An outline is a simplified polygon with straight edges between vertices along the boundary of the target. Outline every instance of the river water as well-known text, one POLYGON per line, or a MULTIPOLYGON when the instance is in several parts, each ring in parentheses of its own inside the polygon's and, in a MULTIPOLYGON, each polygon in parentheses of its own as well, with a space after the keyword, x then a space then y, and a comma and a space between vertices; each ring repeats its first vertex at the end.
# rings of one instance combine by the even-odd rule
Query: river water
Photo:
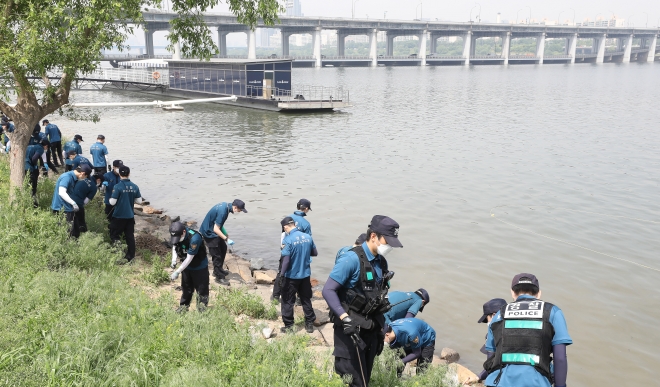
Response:
MULTIPOLYGON (((437 329, 437 348, 452 347, 460 352, 463 363, 479 373, 486 325, 477 323, 483 302, 496 297, 509 299, 510 280, 519 271, 538 275, 545 300, 563 308, 574 343, 569 349, 569 383, 574 386, 655 385, 652 373, 660 362, 659 291, 660 211, 658 187, 660 172, 658 113, 660 66, 651 64, 564 65, 455 68, 451 67, 294 69, 293 83, 349 87, 354 107, 337 113, 293 115, 211 105, 186 105, 185 112, 168 112, 146 107, 107 108, 98 124, 51 118, 67 134, 82 133, 85 153, 99 132, 105 135, 112 158, 120 158, 132 168, 132 176, 146 198, 169 213, 200 221, 211 205, 238 197, 246 202, 249 213, 230 217, 226 225, 238 252, 247 258, 262 257, 271 267, 279 256, 280 219, 293 211, 299 198, 310 199, 313 210, 308 217, 320 254, 312 263, 313 276, 325 279, 332 267, 336 251, 365 231, 372 214, 387 214, 400 223, 400 239, 405 246, 387 256, 395 275, 392 288, 402 290, 428 289, 432 302, 420 316, 437 329)), ((120 91, 76 91, 75 101, 150 101, 155 97, 120 91)))

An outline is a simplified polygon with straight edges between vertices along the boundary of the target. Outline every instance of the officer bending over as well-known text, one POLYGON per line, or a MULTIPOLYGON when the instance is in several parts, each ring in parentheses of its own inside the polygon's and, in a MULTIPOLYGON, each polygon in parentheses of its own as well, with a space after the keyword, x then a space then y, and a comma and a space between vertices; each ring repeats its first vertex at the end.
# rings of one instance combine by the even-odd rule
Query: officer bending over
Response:
POLYGON ((75 170, 64 173, 60 176, 56 182, 51 207, 53 213, 58 213, 62 210, 64 210, 67 223, 69 224, 69 235, 76 238, 80 235, 80 226, 78 223, 78 219, 75 215, 81 208, 71 196, 75 188, 77 180, 83 180, 93 171, 87 166, 83 165, 75 170))
POLYGON ((417 363, 418 371, 423 372, 432 363, 435 346, 436 333, 434 329, 422 320, 415 318, 406 318, 394 321, 387 327, 387 331, 385 335, 385 342, 389 344, 391 349, 401 348, 404 350, 405 356, 401 358, 402 363, 398 368, 398 374, 401 375, 406 364, 413 360, 418 359, 417 363))
POLYGON ((510 387, 515 386, 538 387, 550 387, 553 382, 551 363, 554 362, 554 386, 559 387, 566 387, 567 369, 566 346, 572 344, 572 340, 568 333, 567 326, 563 313, 556 305, 540 300, 541 294, 539 283, 534 274, 520 273, 513 278, 511 286, 511 295, 515 301, 502 307, 495 315, 489 325, 485 349, 496 354, 484 363, 484 368, 489 374, 485 382, 486 386, 510 387))
POLYGON ((66 142, 63 148, 64 153, 67 155, 67 159, 65 161, 66 167, 66 171, 69 171, 73 169, 72 160, 68 156, 72 150, 75 152, 75 155, 82 154, 82 147, 80 146, 80 142, 83 142, 82 135, 76 134, 73 140, 66 142))
POLYGON ((115 185, 121 181, 119 174, 119 168, 123 166, 122 160, 114 160, 112 166, 113 164, 113 170, 104 174, 103 176, 103 180, 99 188, 100 192, 104 194, 105 213, 108 220, 112 219, 112 212, 114 207, 110 203, 110 198, 115 185))
POLYGON ((181 273, 181 282, 182 294, 177 312, 180 313, 188 311, 194 291, 197 291, 197 308, 199 312, 203 312, 206 308, 208 304, 209 292, 209 277, 207 253, 205 244, 200 233, 190 228, 185 227, 184 223, 178 222, 173 222, 169 229, 171 237, 172 251, 172 257, 171 268, 176 269, 171 276, 172 281, 176 280, 181 273), (182 263, 177 270, 176 266, 179 258, 182 263))
POLYGON ((366 241, 361 245, 344 254, 335 265, 323 289, 322 294, 332 312, 332 319, 334 323, 334 342, 335 370, 340 376, 349 375, 353 378, 351 386, 368 386, 375 357, 382 353, 383 343, 384 313, 390 307, 386 297, 390 279, 394 273, 389 271, 385 256, 395 247, 403 247, 398 239, 399 225, 391 218, 379 214, 373 217, 366 233, 366 241))
POLYGON ((389 292, 388 298, 391 306, 390 310, 384 314, 386 324, 389 324, 393 321, 405 318, 415 317, 419 312, 423 312, 424 306, 430 302, 430 298, 428 292, 424 289, 421 288, 414 292, 407 292, 395 291, 389 292))
MULTIPOLYGON (((496 298, 490 300, 482 305, 483 313, 482 317, 478 321, 478 323, 485 323, 489 324, 495 315, 503 306, 507 305, 507 303, 504 299, 496 298)), ((494 356, 494 352, 487 351, 485 344, 481 347, 480 352, 486 355, 487 360, 494 356)), ((482 370, 482 371, 479 375, 479 381, 483 381, 488 376, 488 372, 486 370, 482 370)))
POLYGON ((93 171, 93 166, 91 162, 85 157, 79 154, 72 159, 72 165, 73 169, 75 169, 80 165, 85 164, 89 166, 93 171))
MULTIPOLYGON (((80 179, 76 182, 73 190, 70 194, 71 198, 75 201, 78 206, 79 210, 75 212, 75 216, 79 230, 79 233, 83 233, 87 231, 87 227, 85 215, 85 207, 95 196, 97 192, 97 188, 96 183, 91 179, 95 176, 80 179)), ((92 172, 89 166, 85 166, 84 170, 92 172)), ((81 165, 81 170, 83 170, 83 165, 81 165)))
MULTIPOLYGON (((26 175, 28 175, 32 190, 32 195, 34 202, 36 208, 37 205, 36 195, 37 191, 37 186, 39 175, 39 160, 46 161, 46 152, 51 144, 45 139, 40 141, 40 143, 35 145, 30 145, 27 147, 24 166, 26 175)), ((44 168, 48 168, 47 163, 44 168)))
POLYGON ((305 328, 308 333, 314 332, 314 322, 316 318, 312 305, 311 267, 311 257, 318 254, 315 245, 311 236, 298 230, 292 217, 286 217, 281 222, 282 228, 286 235, 283 241, 284 246, 281 252, 282 258, 281 276, 279 280, 282 293, 281 315, 285 326, 280 330, 284 332, 291 331, 294 324, 294 306, 297 293, 300 297, 302 306, 305 316, 305 328))
POLYGON ((212 258, 213 268, 213 274, 215 278, 215 282, 229 287, 229 282, 224 278, 230 273, 222 268, 223 267, 227 251, 227 244, 233 245, 233 241, 230 240, 226 234, 221 231, 228 217, 229 213, 237 214, 241 212, 247 213, 244 202, 236 198, 232 203, 224 202, 217 204, 209 210, 201 225, 200 230, 212 258))
POLYGON ((141 194, 137 185, 130 181, 130 170, 128 166, 123 166, 118 169, 121 181, 114 186, 109 202, 113 206, 112 217, 110 221, 110 238, 113 243, 117 243, 123 233, 127 246, 127 252, 124 259, 120 259, 117 263, 121 265, 132 262, 135 256, 135 245, 134 228, 135 224, 134 215, 134 204, 140 204, 142 201, 141 194))

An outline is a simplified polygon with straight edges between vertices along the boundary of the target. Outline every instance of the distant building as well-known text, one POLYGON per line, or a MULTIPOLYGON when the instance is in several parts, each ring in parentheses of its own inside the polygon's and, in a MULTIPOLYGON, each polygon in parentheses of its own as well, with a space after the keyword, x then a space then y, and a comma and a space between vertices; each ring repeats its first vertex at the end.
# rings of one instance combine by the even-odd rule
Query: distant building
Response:
POLYGON ((270 39, 276 32, 276 30, 271 28, 262 28, 258 30, 258 32, 259 36, 257 40, 257 46, 262 47, 271 47, 271 44, 270 39))
POLYGON ((286 11, 285 15, 288 16, 299 17, 304 16, 301 9, 301 5, 300 0, 287 0, 285 4, 286 11))
POLYGON ((609 20, 604 20, 600 19, 595 21, 592 21, 588 18, 581 22, 576 23, 576 26, 589 27, 625 27, 625 19, 620 19, 615 17, 609 20))

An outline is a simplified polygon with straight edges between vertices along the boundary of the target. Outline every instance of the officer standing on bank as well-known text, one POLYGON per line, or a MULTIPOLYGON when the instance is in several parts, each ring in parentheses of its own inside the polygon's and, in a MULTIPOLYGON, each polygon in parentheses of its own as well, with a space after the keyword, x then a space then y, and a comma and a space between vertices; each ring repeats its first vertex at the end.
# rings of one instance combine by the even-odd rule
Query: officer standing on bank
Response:
POLYGON ((132 262, 135 257, 136 252, 134 231, 135 222, 134 217, 134 204, 140 204, 142 200, 141 194, 137 185, 130 181, 130 169, 126 166, 119 167, 119 174, 121 181, 114 186, 109 202, 113 206, 112 217, 110 223, 110 238, 113 243, 117 243, 123 233, 127 246, 127 252, 124 258, 116 262, 121 265, 132 262))
MULTIPOLYGON (((45 138, 38 144, 34 144, 27 147, 24 166, 26 175, 28 175, 32 190, 32 195, 36 208, 37 202, 36 197, 39 174, 39 158, 43 162, 46 157, 45 153, 51 144, 45 138)), ((47 163, 46 163, 44 168, 48 168, 47 163)))
POLYGON ((430 297, 428 293, 425 289, 421 288, 414 292, 407 292, 395 291, 389 292, 388 298, 391 306, 390 310, 384 314, 386 324, 389 324, 393 321, 401 319, 415 317, 419 312, 423 312, 424 307, 430 302, 430 297))
POLYGON ((241 212, 247 213, 244 202, 239 199, 236 199, 230 203, 224 202, 217 204, 209 210, 201 225, 200 230, 212 258, 213 268, 213 274, 215 278, 215 282, 229 287, 229 282, 224 278, 230 273, 223 269, 227 251, 227 244, 233 245, 233 241, 227 235, 221 231, 230 213, 237 214, 241 212))
POLYGON ((82 148, 80 144, 83 140, 82 135, 76 134, 73 140, 66 142, 63 148, 64 153, 67 155, 67 159, 65 161, 66 167, 66 171, 69 171, 73 169, 72 160, 68 159, 69 152, 74 151, 76 152, 76 156, 82 154, 82 148))
POLYGON ((177 312, 180 313, 188 311, 192 298, 194 292, 197 291, 197 308, 200 313, 207 309, 209 294, 209 277, 207 251, 201 234, 191 228, 186 227, 183 223, 177 221, 172 223, 169 229, 171 237, 170 243, 172 244, 172 257, 171 268, 176 270, 172 273, 171 278, 172 281, 176 280, 181 274, 181 282, 182 294, 177 312), (176 269, 177 262, 180 259, 182 263, 178 269, 176 269))
POLYGON ((104 145, 105 139, 105 135, 97 135, 97 142, 90 146, 90 153, 92 157, 93 167, 95 175, 103 175, 110 170, 106 170, 108 163, 108 148, 104 145))
POLYGON ((348 375, 352 377, 351 387, 366 387, 369 383, 375 357, 382 352, 384 336, 382 330, 385 324, 383 313, 388 310, 387 292, 389 287, 389 281, 394 273, 389 271, 385 257, 394 247, 403 247, 398 238, 399 224, 387 216, 377 215, 372 218, 366 233, 367 237, 364 243, 341 256, 335 265, 323 289, 323 296, 332 312, 334 325, 334 342, 335 370, 340 376, 348 375))
POLYGON ((112 212, 114 207, 110 203, 111 195, 115 185, 121 181, 119 174, 119 168, 123 166, 123 160, 114 160, 112 166, 113 164, 113 170, 104 174, 103 176, 103 180, 99 189, 101 193, 104 193, 104 201, 105 207, 104 211, 108 220, 110 220, 112 216, 112 212))
POLYGON ((554 383, 555 387, 566 387, 567 367, 566 346, 572 344, 572 340, 568 333, 566 321, 562 311, 556 305, 540 300, 541 292, 538 279, 532 274, 522 273, 514 277, 511 284, 511 292, 514 302, 502 307, 492 319, 488 329, 486 349, 496 354, 484 363, 484 368, 489 374, 484 384, 488 386, 510 387, 523 385, 527 387, 550 387, 553 383, 553 376, 551 372, 551 363, 554 363, 554 383))
POLYGON ((51 154, 52 156, 54 166, 59 166, 65 163, 64 162, 62 155, 61 132, 57 125, 51 124, 48 119, 44 119, 41 124, 45 127, 44 131, 47 137, 51 144, 51 146, 47 155, 47 159, 50 161, 51 154), (59 156, 59 162, 57 161, 59 156))
POLYGON ((311 266, 311 257, 318 255, 316 247, 311 236, 302 232, 296 227, 295 222, 292 217, 286 217, 281 221, 282 229, 286 236, 283 241, 284 246, 281 251, 282 259, 281 276, 279 280, 282 293, 281 313, 284 326, 281 331, 286 332, 292 330, 294 323, 294 306, 297 293, 300 297, 302 306, 305 316, 305 328, 308 333, 314 332, 314 322, 316 318, 312 305, 311 266))

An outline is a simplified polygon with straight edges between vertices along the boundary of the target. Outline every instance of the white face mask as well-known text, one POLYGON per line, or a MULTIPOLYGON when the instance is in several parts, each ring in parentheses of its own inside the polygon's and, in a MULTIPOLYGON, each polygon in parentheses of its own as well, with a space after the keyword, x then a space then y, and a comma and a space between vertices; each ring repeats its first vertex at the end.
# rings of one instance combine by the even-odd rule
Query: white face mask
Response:
POLYGON ((388 253, 392 251, 393 247, 387 244, 382 244, 378 246, 377 249, 378 254, 382 256, 386 256, 388 253))
POLYGON ((114 168, 114 172, 117 174, 119 174, 119 169, 118 168, 114 168))

